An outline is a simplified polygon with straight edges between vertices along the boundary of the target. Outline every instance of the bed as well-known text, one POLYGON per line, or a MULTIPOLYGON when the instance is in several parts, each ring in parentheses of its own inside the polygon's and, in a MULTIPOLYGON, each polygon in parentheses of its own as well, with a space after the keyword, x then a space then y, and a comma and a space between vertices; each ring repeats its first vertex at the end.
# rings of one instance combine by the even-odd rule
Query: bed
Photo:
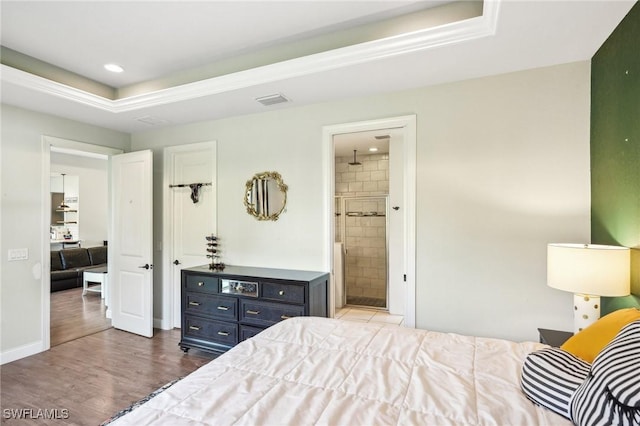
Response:
POLYGON ((235 347, 111 424, 116 425, 300 425, 318 424, 337 425, 571 425, 569 420, 531 402, 521 391, 520 378, 523 362, 528 354, 546 346, 535 342, 516 343, 505 340, 448 334, 382 324, 354 322, 323 318, 299 317, 282 321, 235 347))

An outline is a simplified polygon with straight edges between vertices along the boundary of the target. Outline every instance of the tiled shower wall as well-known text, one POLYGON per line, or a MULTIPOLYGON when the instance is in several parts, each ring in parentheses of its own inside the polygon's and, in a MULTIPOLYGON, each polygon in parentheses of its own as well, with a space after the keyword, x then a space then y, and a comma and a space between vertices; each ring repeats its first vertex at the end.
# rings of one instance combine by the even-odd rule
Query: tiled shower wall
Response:
POLYGON ((376 154, 374 155, 361 155, 358 160, 362 165, 349 165, 352 157, 336 157, 336 211, 341 213, 336 219, 336 239, 343 242, 347 251, 345 262, 346 295, 348 304, 362 304, 386 308, 387 282, 386 223, 386 198, 389 186, 388 154, 376 154), (340 211, 340 196, 344 199, 345 211, 340 211), (344 230, 345 236, 341 234, 344 230))
POLYGON ((388 154, 375 154, 373 155, 358 155, 357 160, 363 164, 359 165, 349 165, 348 163, 353 161, 353 157, 337 157, 335 167, 336 182, 335 183, 335 191, 337 196, 387 195, 389 190, 389 165, 388 154))

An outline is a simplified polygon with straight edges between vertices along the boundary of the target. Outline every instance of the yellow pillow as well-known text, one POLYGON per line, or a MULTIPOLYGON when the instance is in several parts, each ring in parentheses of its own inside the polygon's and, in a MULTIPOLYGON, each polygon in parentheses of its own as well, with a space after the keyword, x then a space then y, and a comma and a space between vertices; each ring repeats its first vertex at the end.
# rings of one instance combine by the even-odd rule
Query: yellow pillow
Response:
POLYGON ((598 354, 616 335, 622 328, 629 323, 640 319, 640 310, 633 308, 625 308, 610 313, 602 317, 592 324, 567 340, 560 348, 571 353, 589 363, 592 363, 598 354))

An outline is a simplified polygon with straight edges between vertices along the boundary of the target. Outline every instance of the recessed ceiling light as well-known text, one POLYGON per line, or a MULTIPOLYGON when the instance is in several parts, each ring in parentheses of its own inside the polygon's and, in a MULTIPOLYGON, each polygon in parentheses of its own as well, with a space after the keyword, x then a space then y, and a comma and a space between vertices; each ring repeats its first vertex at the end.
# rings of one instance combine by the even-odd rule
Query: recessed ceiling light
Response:
POLYGON ((104 65, 104 68, 110 72, 119 73, 123 72, 125 70, 120 66, 116 64, 110 63, 104 65))
POLYGON ((375 147, 371 147, 367 150, 369 150, 369 152, 377 152, 378 150, 379 149, 375 147))

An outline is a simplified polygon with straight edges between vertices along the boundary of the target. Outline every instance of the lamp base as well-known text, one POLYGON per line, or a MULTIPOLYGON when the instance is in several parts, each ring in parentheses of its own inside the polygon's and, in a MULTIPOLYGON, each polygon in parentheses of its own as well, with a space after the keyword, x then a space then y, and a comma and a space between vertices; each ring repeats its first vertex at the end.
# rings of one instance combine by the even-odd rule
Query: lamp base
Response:
POLYGON ((600 318, 600 296, 575 293, 574 296, 574 333, 577 333, 590 325, 600 318))

